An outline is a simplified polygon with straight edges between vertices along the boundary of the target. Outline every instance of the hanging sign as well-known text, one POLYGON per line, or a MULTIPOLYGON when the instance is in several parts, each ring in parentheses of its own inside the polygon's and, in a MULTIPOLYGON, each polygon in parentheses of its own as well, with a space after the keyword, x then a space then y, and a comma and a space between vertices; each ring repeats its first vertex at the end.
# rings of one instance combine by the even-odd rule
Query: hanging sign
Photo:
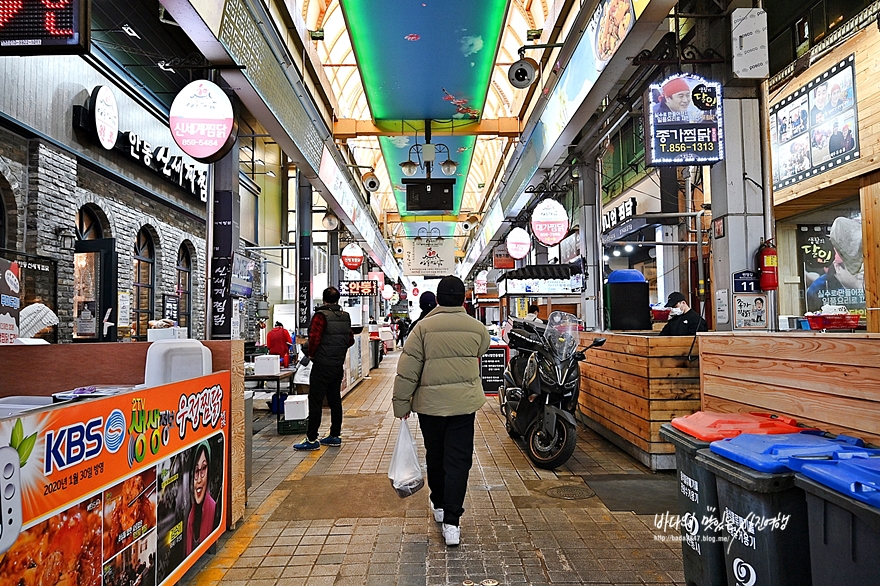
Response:
POLYGON ((566 210, 559 202, 553 199, 547 198, 538 203, 532 213, 531 222, 532 232, 541 243, 547 246, 553 246, 562 241, 568 232, 569 220, 566 210))
POLYGON ((391 285, 385 284, 382 290, 382 298, 387 301, 393 298, 395 292, 391 285))
POLYGON ((402 244, 404 250, 403 257, 403 270, 406 275, 437 276, 441 277, 453 274, 455 270, 455 245, 453 238, 417 238, 415 239, 403 239, 402 244))
POLYGON ((93 89, 89 103, 89 114, 92 118, 91 130, 94 138, 105 150, 113 150, 117 142, 119 131, 119 114, 117 102, 113 93, 108 87, 99 85, 93 89))
POLYGON ((341 258, 343 265, 350 270, 356 270, 361 266, 364 256, 362 249, 355 243, 350 243, 342 250, 341 258))
POLYGON ((507 251, 506 246, 502 246, 498 245, 493 250, 493 268, 498 269, 515 269, 515 264, 514 260, 507 251))
POLYGON ((653 166, 704 165, 721 161, 724 157, 722 102, 721 83, 706 80, 698 76, 685 74, 670 77, 657 84, 650 84, 644 101, 651 106, 645 109, 649 131, 645 135, 647 164, 653 166))
POLYGON ((198 161, 208 163, 217 161, 230 151, 236 138, 236 130, 231 102, 221 88, 207 80, 197 80, 184 87, 176 96, 171 106, 169 125, 174 140, 183 151, 198 161))
POLYGON ((339 283, 339 288, 340 296, 358 297, 377 296, 379 292, 378 282, 371 280, 360 280, 356 281, 343 281, 339 283))
POLYGON ((474 294, 488 294, 488 287, 487 283, 488 275, 488 271, 484 270, 475 276, 474 287, 474 294))
POLYGON ((507 250, 510 256, 514 259, 518 260, 523 258, 528 254, 531 247, 531 237, 524 229, 517 227, 511 230, 506 239, 507 250))

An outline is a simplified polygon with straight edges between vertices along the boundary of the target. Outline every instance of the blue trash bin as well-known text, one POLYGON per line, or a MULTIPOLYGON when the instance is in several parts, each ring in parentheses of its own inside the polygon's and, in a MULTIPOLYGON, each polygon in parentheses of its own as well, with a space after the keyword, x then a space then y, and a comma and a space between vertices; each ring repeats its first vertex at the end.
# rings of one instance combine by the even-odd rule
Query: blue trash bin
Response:
MULTIPOLYGON (((774 435, 748 435, 712 442, 709 449, 697 451, 696 461, 715 474, 721 526, 725 543, 726 570, 729 584, 766 584, 776 586, 809 586, 813 583, 810 559, 809 530, 806 497, 803 490, 795 485, 795 473, 786 466, 793 456, 829 457, 836 453, 867 455, 880 452, 865 449, 860 441, 849 438, 830 439, 819 435, 802 433, 774 435)), ((823 582, 817 580, 814 584, 825 586, 823 582)))
POLYGON ((789 467, 799 472, 795 477, 795 484, 805 491, 809 523, 809 537, 813 583, 831 586, 874 586, 880 583, 880 479, 880 456, 852 457, 852 453, 846 452, 828 458, 794 457, 789 460, 789 467))

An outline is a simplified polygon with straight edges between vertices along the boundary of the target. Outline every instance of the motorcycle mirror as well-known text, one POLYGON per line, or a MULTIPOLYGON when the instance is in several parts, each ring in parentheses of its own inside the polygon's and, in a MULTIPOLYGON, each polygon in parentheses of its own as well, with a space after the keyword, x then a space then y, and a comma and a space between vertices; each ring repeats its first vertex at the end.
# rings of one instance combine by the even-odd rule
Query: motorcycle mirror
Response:
POLYGON ((577 361, 582 361, 586 359, 586 355, 582 352, 579 351, 575 353, 575 357, 577 361))
POLYGON ((593 347, 597 347, 601 346, 606 342, 606 338, 594 338, 594 339, 590 345, 591 349, 593 347))

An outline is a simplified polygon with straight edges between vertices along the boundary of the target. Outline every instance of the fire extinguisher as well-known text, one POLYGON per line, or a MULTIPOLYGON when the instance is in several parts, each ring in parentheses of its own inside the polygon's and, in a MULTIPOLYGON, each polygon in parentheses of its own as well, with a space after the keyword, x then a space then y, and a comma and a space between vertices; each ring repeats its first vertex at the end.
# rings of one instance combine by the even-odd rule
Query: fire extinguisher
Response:
POLYGON ((757 262, 758 270, 760 275, 759 284, 762 291, 774 291, 778 289, 778 260, 777 251, 771 238, 764 242, 762 238, 762 242, 757 252, 757 262))

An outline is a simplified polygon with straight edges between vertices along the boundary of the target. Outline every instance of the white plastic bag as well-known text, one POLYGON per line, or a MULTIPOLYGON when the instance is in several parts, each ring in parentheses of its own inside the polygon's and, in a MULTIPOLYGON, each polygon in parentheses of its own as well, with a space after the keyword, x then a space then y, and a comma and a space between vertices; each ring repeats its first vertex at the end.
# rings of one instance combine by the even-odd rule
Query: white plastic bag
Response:
POLYGON ((399 497, 404 498, 413 494, 424 486, 424 479, 418 459, 415 441, 405 420, 401 420, 398 437, 392 457, 388 475, 392 485, 399 497))
POLYGON ((293 380, 293 384, 310 385, 310 374, 313 364, 310 360, 309 363, 304 366, 300 364, 294 374, 293 380))

